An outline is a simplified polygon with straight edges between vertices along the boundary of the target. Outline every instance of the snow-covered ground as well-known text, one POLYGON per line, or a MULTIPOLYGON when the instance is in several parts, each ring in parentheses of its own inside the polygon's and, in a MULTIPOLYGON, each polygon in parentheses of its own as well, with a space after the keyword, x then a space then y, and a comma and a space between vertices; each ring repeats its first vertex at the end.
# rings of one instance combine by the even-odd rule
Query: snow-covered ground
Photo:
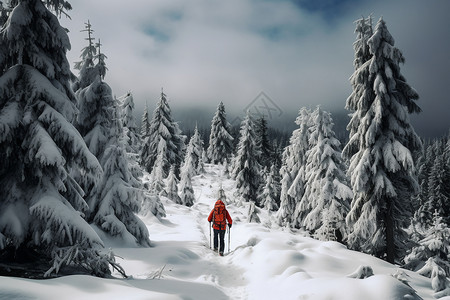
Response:
POLYGON ((273 225, 268 211, 261 210, 259 216, 262 222, 258 224, 247 222, 247 204, 241 204, 234 194, 235 190, 233 181, 223 176, 222 167, 207 164, 205 174, 194 177, 193 184, 197 200, 194 206, 190 208, 178 205, 163 197, 167 217, 161 220, 148 216, 143 218, 149 229, 153 247, 149 248, 130 247, 116 240, 109 241, 109 245, 118 256, 117 260, 123 266, 130 278, 121 280, 119 273, 114 275, 119 279, 104 279, 80 275, 44 280, 33 280, 0 276, 0 299, 97 299, 249 299, 313 299, 378 300, 397 299, 433 299, 430 279, 364 254, 348 250, 343 245, 333 242, 321 242, 308 237, 301 232, 273 225), (222 258, 209 249, 210 241, 207 217, 216 199, 221 184, 227 196, 227 207, 234 222, 231 232, 231 250, 222 258), (365 279, 356 279, 349 276, 361 266, 372 266, 374 275, 365 279), (406 279, 417 294, 412 289, 396 278, 406 279))

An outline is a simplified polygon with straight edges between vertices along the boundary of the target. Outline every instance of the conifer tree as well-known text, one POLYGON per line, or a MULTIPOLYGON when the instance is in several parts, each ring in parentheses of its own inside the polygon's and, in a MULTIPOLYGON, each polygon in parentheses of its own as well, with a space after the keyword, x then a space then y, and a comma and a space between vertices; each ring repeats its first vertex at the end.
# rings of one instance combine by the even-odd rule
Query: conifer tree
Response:
POLYGON ((435 292, 439 292, 446 289, 449 296, 450 292, 450 281, 445 277, 450 277, 450 265, 449 261, 450 255, 450 228, 445 224, 437 211, 435 211, 433 224, 424 234, 424 236, 404 259, 407 267, 419 273, 432 279, 432 287, 435 292))
POLYGON ((160 140, 159 152, 158 156, 151 173, 150 172, 151 182, 150 191, 155 194, 161 196, 161 195, 165 195, 165 191, 164 172, 163 167, 166 162, 165 159, 166 147, 164 138, 160 140))
POLYGON ((121 107, 122 115, 123 128, 126 139, 127 153, 133 153, 137 154, 140 149, 140 140, 137 128, 136 119, 134 115, 135 106, 133 96, 130 90, 128 93, 119 99, 121 107))
POLYGON ((100 43, 96 43, 97 54, 94 58, 98 61, 93 68, 97 73, 92 83, 77 92, 80 113, 78 117, 78 125, 80 132, 92 153, 97 157, 103 169, 102 179, 96 186, 84 184, 82 173, 79 174, 80 180, 86 188, 86 197, 89 207, 88 220, 94 223, 106 232, 113 236, 118 236, 126 239, 133 235, 138 244, 149 246, 148 232, 145 226, 135 215, 140 209, 140 203, 139 199, 142 195, 138 189, 141 185, 130 171, 130 161, 125 148, 122 122, 119 118, 120 114, 110 87, 103 79, 107 70, 105 60, 106 56, 101 52, 100 43))
MULTIPOLYGON (((432 176, 432 171, 436 158, 437 158, 443 155, 444 147, 444 143, 440 138, 427 143, 428 144, 417 161, 418 177, 420 188, 418 195, 414 198, 417 203, 414 203, 419 207, 416 207, 417 210, 414 215, 414 222, 418 222, 420 224, 414 224, 427 228, 433 224, 433 216, 434 212, 437 207, 435 203, 430 199, 436 199, 432 194, 434 189, 433 184, 436 180, 431 180, 432 176)), ((441 172, 445 172, 444 168, 436 168, 441 172)))
POLYGON ((450 216, 450 209, 449 180, 449 166, 445 163, 445 159, 444 152, 434 158, 434 161, 430 171, 430 175, 428 179, 428 196, 425 205, 429 211, 437 211, 441 216, 445 216, 444 222, 448 224, 450 216))
POLYGON ((350 159, 349 171, 354 196, 347 220, 349 227, 353 229, 348 238, 349 245, 353 248, 385 258, 391 263, 398 257, 406 237, 403 230, 411 215, 409 200, 418 190, 412 153, 420 149, 421 142, 409 122, 409 113, 419 113, 420 109, 414 101, 418 99, 418 94, 406 82, 400 71, 399 64, 405 62, 401 51, 394 46, 394 40, 390 34, 383 19, 379 19, 372 37, 367 41, 372 58, 356 69, 351 79, 353 88, 353 92, 347 100, 346 108, 353 111, 352 119, 347 127, 350 133, 349 141, 344 149, 345 156, 350 159))
POLYGON ((173 165, 170 169, 169 174, 167 178, 166 188, 167 198, 168 198, 178 204, 182 204, 181 198, 178 194, 178 184, 179 182, 175 175, 175 169, 173 165))
POLYGON ((267 121, 264 116, 262 116, 256 120, 256 146, 259 150, 260 154, 259 161, 262 167, 266 167, 270 168, 273 163, 273 151, 269 141, 267 121))
MULTIPOLYGON (((71 168, 81 169, 87 181, 95 183, 101 174, 101 168, 97 160, 89 151, 84 141, 72 124, 77 114, 76 99, 70 87, 71 70, 65 54, 70 47, 69 39, 66 32, 60 25, 56 16, 51 13, 40 0, 16 1, 7 23, 2 28, 0 34, 0 73, 0 245, 2 261, 23 263, 24 257, 37 256, 43 261, 49 262, 47 275, 53 272, 57 273, 64 265, 80 266, 92 274, 103 276, 110 274, 107 262, 111 260, 98 252, 103 246, 101 239, 83 218, 83 214, 89 208, 83 198, 83 191, 71 175, 71 168)), ((48 0, 45 4, 58 14, 70 8, 70 4, 65 1, 48 0)), ((34 267, 38 267, 34 261, 34 267)))
POLYGON ((148 111, 148 107, 147 102, 146 102, 143 115, 142 118, 141 127, 141 131, 140 133, 142 138, 145 140, 145 139, 148 135, 150 131, 150 127, 148 111))
POLYGON ((85 25, 85 29, 81 32, 87 32, 87 37, 88 45, 82 49, 80 57, 81 61, 75 63, 74 68, 79 70, 79 75, 73 83, 72 87, 75 93, 76 93, 80 90, 85 88, 91 84, 95 79, 99 72, 95 69, 94 58, 97 54, 97 50, 94 43, 94 37, 92 36, 94 31, 91 24, 89 20, 85 25))
POLYGON ((102 180, 95 190, 96 194, 91 199, 92 221, 105 231, 114 236, 122 237, 122 239, 134 241, 141 245, 146 246, 150 246, 149 235, 146 225, 134 214, 139 212, 140 208, 140 199, 142 196, 142 191, 132 186, 134 179, 129 169, 129 162, 126 155, 125 146, 122 136, 122 124, 116 107, 114 117, 111 123, 112 134, 105 152, 101 156, 100 162, 103 168, 103 175, 102 180))
POLYGON ((260 202, 264 208, 270 211, 277 211, 279 207, 277 203, 279 199, 280 195, 279 188, 275 180, 276 172, 275 165, 273 165, 270 170, 270 171, 267 175, 264 186, 261 193, 258 197, 259 204, 260 202))
POLYGON ((251 223, 259 223, 261 222, 259 217, 258 214, 258 209, 253 201, 250 201, 250 203, 247 215, 248 215, 248 222, 251 223))
POLYGON ((151 173, 153 169, 158 156, 161 156, 163 175, 165 179, 169 172, 171 165, 175 165, 175 171, 178 176, 183 154, 184 141, 177 123, 172 120, 171 111, 165 94, 161 91, 161 97, 153 114, 152 120, 151 120, 148 134, 143 146, 141 154, 141 162, 147 172, 151 173), (161 147, 162 143, 159 142, 163 139, 165 147, 161 147))
MULTIPOLYGON (((194 131, 194 133, 191 138, 189 142, 190 145, 191 143, 192 144, 191 149, 191 153, 194 170, 194 175, 200 174, 199 173, 199 169, 202 169, 201 165, 203 149, 203 142, 201 139, 200 134, 199 134, 197 125, 196 124, 194 131)), ((189 151, 189 145, 188 146, 187 151, 189 151)))
POLYGON ((236 157, 234 157, 232 178, 236 180, 236 186, 240 196, 246 201, 250 201, 257 202, 257 193, 261 180, 260 176, 261 168, 257 158, 258 158, 260 154, 256 144, 255 123, 249 111, 241 124, 240 135, 236 157))
POLYGON ((307 153, 306 164, 306 188, 301 201, 308 204, 308 212, 303 221, 305 228, 318 236, 327 236, 330 230, 335 231, 339 241, 346 236, 346 231, 345 218, 349 209, 349 205, 353 195, 351 190, 347 183, 344 166, 342 162, 340 150, 340 142, 336 139, 334 131, 332 130, 333 124, 330 113, 324 111, 318 106, 311 116, 313 123, 311 130, 309 144, 311 148, 307 153))
POLYGON ((293 131, 289 144, 283 152, 282 157, 283 164, 280 171, 281 179, 280 207, 277 213, 277 220, 280 225, 284 225, 288 224, 293 226, 298 227, 306 214, 301 214, 307 210, 298 206, 304 192, 305 171, 306 153, 309 149, 309 132, 311 124, 310 119, 311 112, 306 108, 301 108, 295 122, 300 127, 293 131))
POLYGON ((190 207, 193 205, 195 200, 194 191, 192 187, 192 178, 195 174, 194 157, 193 153, 194 151, 193 143, 191 143, 192 137, 186 151, 183 167, 182 165, 181 171, 180 178, 181 176, 180 185, 180 190, 181 194, 180 196, 182 204, 190 207))
POLYGON ((205 161, 207 161, 206 152, 204 148, 203 147, 203 140, 201 140, 202 147, 201 148, 201 155, 200 155, 198 164, 197 169, 197 174, 200 174, 205 173, 205 161))
POLYGON ((233 151, 233 141, 234 139, 231 134, 230 124, 227 122, 226 118, 225 105, 221 101, 211 122, 211 131, 209 139, 209 145, 207 151, 207 155, 211 162, 215 164, 222 163, 226 160, 229 160, 233 151))

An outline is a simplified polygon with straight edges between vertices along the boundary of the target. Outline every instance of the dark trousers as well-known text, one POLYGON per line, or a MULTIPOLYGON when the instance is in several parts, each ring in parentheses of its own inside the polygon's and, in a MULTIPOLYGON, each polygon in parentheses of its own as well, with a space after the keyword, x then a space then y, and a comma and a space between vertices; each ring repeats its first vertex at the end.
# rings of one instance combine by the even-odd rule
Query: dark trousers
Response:
POLYGON ((219 252, 222 253, 224 252, 225 246, 225 234, 226 230, 220 230, 214 229, 214 249, 219 249, 219 252))

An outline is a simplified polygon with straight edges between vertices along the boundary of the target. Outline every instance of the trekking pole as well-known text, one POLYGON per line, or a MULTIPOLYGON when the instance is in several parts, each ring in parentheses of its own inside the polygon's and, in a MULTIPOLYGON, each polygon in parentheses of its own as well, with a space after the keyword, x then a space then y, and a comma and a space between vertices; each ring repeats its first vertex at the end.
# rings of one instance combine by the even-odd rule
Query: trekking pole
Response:
POLYGON ((230 242, 231 228, 229 225, 228 228, 229 226, 228 231, 228 253, 230 253, 230 242))
POLYGON ((209 234, 210 248, 211 250, 211 222, 209 222, 209 234))

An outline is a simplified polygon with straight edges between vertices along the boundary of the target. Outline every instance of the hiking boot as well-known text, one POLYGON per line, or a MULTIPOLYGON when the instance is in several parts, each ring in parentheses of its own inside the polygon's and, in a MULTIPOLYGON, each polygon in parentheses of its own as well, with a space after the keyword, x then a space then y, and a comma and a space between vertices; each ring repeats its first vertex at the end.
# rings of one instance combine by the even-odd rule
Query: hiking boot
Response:
POLYGON ((223 252, 220 252, 219 255, 222 256, 224 255, 223 252))
POLYGON ((218 248, 214 248, 214 252, 218 252, 218 248))

